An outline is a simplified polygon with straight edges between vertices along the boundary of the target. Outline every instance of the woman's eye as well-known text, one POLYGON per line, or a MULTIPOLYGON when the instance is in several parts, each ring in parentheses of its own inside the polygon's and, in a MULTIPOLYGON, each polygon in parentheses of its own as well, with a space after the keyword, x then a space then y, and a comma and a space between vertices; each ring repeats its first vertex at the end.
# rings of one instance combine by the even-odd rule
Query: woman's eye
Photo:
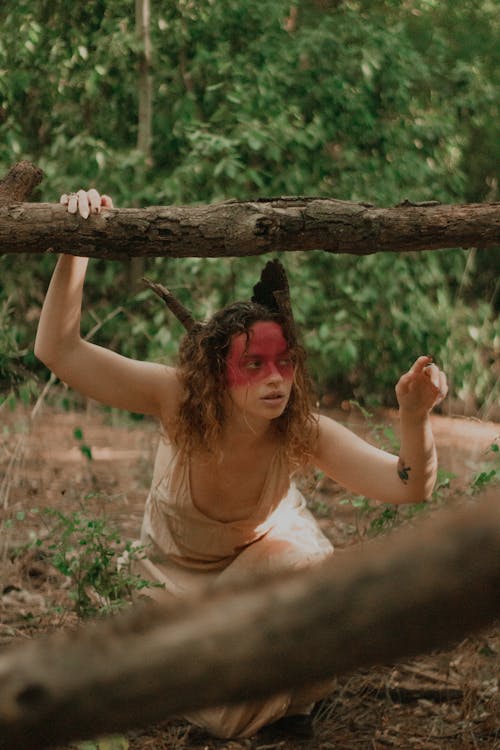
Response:
POLYGON ((247 369, 253 370, 261 368, 261 364, 262 364, 260 360, 249 360, 246 365, 247 369))
POLYGON ((292 360, 289 358, 285 359, 283 359, 278 362, 279 366, 283 368, 291 367, 292 365, 292 360))

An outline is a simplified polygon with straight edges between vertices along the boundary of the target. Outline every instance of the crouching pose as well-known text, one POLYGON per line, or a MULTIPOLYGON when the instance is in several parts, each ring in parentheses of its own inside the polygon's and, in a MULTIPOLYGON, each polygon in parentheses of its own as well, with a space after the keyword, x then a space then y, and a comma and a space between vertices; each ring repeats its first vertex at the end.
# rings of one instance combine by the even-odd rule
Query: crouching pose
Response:
MULTIPOLYGON (((399 457, 374 447, 339 424, 312 411, 304 355, 296 335, 284 272, 277 260, 266 265, 251 302, 236 302, 221 310, 205 323, 195 322, 184 308, 179 315, 188 330, 180 346, 177 368, 132 360, 83 340, 80 334, 81 302, 87 259, 65 255, 59 258, 41 313, 35 348, 36 355, 64 382, 84 395, 108 405, 155 417, 163 429, 142 528, 142 541, 148 552, 141 571, 152 581, 163 585, 149 589, 153 598, 182 597, 208 586, 217 586, 242 574, 271 572, 314 565, 333 553, 332 547, 315 522, 293 480, 295 472, 314 466, 351 491, 387 503, 413 503, 430 497, 438 467, 428 412, 447 395, 446 378, 428 356, 420 356, 396 386, 400 415, 401 448, 399 457)), ((270 699, 199 711, 186 718, 219 737, 251 736, 262 726, 288 716, 307 714, 315 701, 327 693, 325 686, 275 695, 270 699)), ((60 198, 70 211, 83 217, 112 207, 112 200, 91 189, 60 198)))

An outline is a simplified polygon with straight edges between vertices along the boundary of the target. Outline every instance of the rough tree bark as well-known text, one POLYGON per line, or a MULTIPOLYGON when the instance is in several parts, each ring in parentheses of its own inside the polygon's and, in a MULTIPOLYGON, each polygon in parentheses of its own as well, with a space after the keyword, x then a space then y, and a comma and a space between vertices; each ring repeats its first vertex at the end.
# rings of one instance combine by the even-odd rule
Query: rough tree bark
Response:
POLYGON ((150 724, 181 712, 265 695, 328 678, 359 668, 411 656, 452 642, 493 622, 500 614, 500 508, 492 492, 491 501, 458 513, 454 510, 435 515, 416 529, 402 530, 359 551, 338 556, 316 568, 267 581, 242 583, 231 591, 219 591, 175 607, 138 609, 123 617, 88 626, 75 633, 61 634, 14 648, 0 656, 0 750, 38 750, 54 744, 150 724))
POLYGON ((322 250, 327 252, 363 255, 381 251, 391 252, 433 250, 454 247, 492 247, 500 244, 500 203, 463 205, 415 204, 407 201, 393 208, 378 208, 368 204, 309 197, 284 197, 243 202, 233 200, 206 206, 176 206, 110 210, 86 220, 70 215, 60 205, 11 202, 0 203, 0 253, 42 253, 48 250, 111 259, 154 256, 177 257, 230 257, 258 255, 275 251, 301 251, 322 250))
POLYGON ((43 172, 29 162, 23 161, 14 165, 2 181, 0 181, 0 206, 15 202, 26 200, 28 196, 32 193, 34 189, 43 179, 43 172))

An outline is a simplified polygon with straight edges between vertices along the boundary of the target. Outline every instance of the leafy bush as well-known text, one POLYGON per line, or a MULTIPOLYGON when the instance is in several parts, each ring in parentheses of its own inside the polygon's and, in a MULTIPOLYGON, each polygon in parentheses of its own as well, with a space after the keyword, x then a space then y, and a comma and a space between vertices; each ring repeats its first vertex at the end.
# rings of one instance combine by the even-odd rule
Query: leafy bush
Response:
MULTIPOLYGON (((326 3, 300 2, 296 28, 286 30, 289 0, 265 4, 252 0, 157 3, 153 8, 152 27, 154 99, 152 161, 147 163, 137 148, 137 44, 132 3, 120 0, 70 7, 66 0, 49 4, 2 3, 0 51, 0 170, 25 157, 42 167, 46 176, 35 197, 52 201, 63 191, 91 183, 114 196, 117 205, 210 202, 231 197, 242 199, 286 194, 317 195, 389 205, 405 199, 455 201, 495 200, 497 155, 498 17, 490 0, 439 3, 390 1, 326 3)), ((475 270, 463 250, 453 252, 359 258, 297 253, 283 258, 290 273, 297 317, 303 326, 318 387, 365 400, 372 395, 391 404, 394 383, 418 352, 432 353, 452 374, 453 396, 489 410, 496 378, 490 364, 498 353, 498 328, 492 311, 498 310, 498 292, 490 283, 499 275, 494 253, 481 254, 475 270)), ((173 360, 181 331, 149 294, 135 291, 127 263, 96 261, 89 266, 84 331, 103 323, 94 340, 136 357, 173 360)), ((203 317, 231 298, 247 297, 262 265, 261 259, 151 259, 147 272, 170 286, 203 317)), ((22 362, 30 371, 44 372, 31 353, 35 324, 53 263, 53 258, 0 256, 0 305, 9 299, 10 329, 0 327, 0 351, 20 351, 22 362)), ((3 355, 2 373, 15 372, 12 356, 3 355)))
POLYGON ((69 591, 77 615, 82 618, 107 613, 121 608, 131 601, 133 593, 158 585, 144 579, 133 570, 134 562, 144 557, 143 548, 132 542, 123 540, 117 530, 106 517, 93 518, 82 511, 67 512, 47 507, 41 512, 47 527, 47 535, 34 541, 34 546, 43 551, 57 571, 68 578, 70 585, 69 591))

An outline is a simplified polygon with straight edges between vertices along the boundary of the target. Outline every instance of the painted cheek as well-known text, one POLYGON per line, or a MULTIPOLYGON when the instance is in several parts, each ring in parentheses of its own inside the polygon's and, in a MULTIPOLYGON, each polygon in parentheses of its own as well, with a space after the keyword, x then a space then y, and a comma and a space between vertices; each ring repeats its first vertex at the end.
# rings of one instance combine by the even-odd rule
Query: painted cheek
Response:
POLYGON ((248 378, 248 374, 242 366, 241 361, 245 347, 245 338, 242 334, 234 338, 227 358, 227 380, 229 387, 231 387, 244 384, 249 382, 248 378))
POLYGON ((291 362, 287 364, 279 364, 278 369, 280 373, 284 380, 288 380, 292 381, 294 377, 295 369, 291 362))
POLYGON ((227 373, 227 381, 229 387, 239 386, 243 385, 248 384, 253 380, 252 376, 237 364, 228 362, 227 373))

